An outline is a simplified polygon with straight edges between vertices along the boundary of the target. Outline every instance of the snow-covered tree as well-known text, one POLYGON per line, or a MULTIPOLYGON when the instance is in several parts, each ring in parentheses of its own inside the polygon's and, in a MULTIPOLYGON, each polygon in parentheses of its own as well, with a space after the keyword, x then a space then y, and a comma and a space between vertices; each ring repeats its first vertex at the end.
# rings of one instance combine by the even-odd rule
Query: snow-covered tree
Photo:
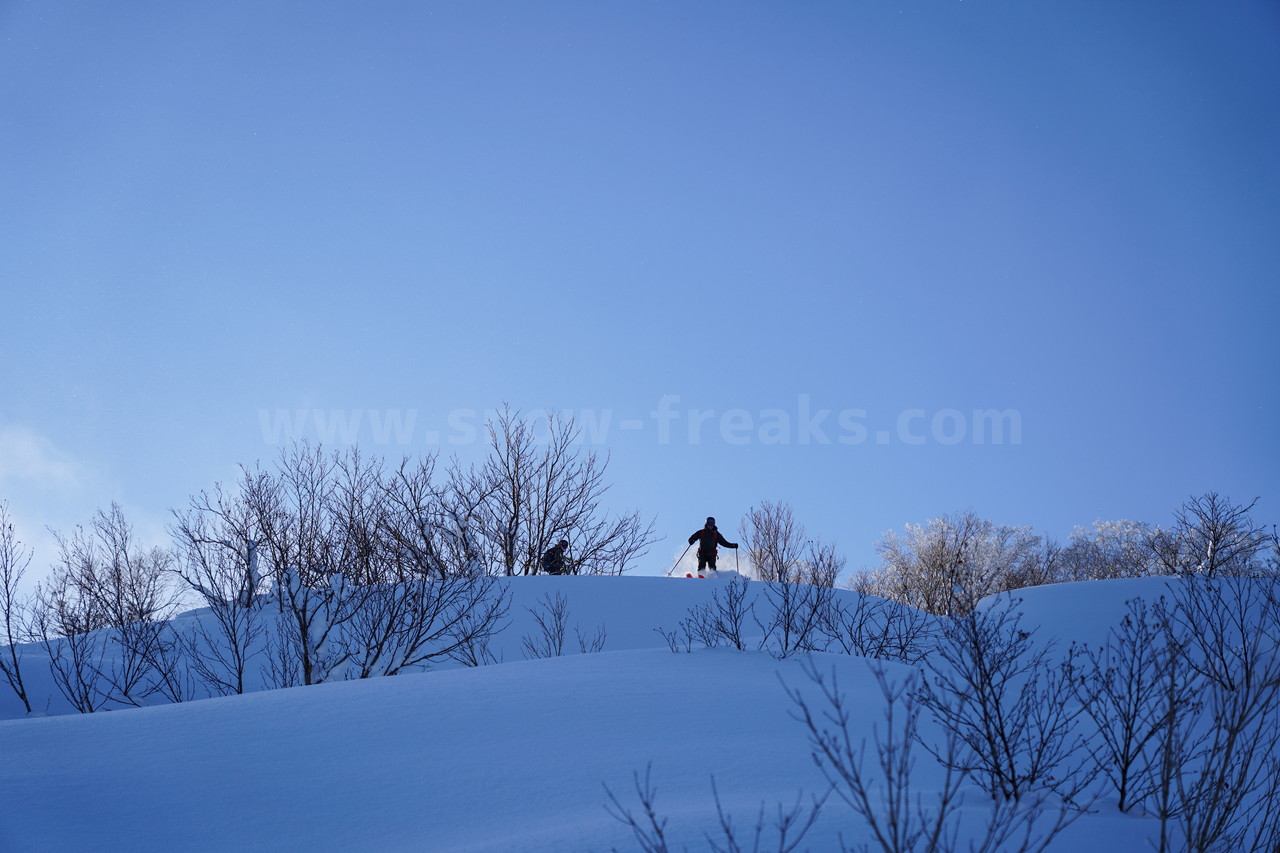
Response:
POLYGON ((1104 521, 1098 520, 1088 529, 1077 526, 1070 535, 1068 545, 1062 551, 1059 558, 1061 580, 1070 581, 1151 576, 1165 573, 1165 569, 1152 551, 1151 541, 1156 532, 1148 524, 1127 520, 1104 521))
POLYGON ((965 615, 980 598, 996 592, 1053 580, 1051 561, 1043 540, 1027 527, 998 526, 970 511, 955 515, 945 515, 923 524, 908 524, 902 534, 887 531, 876 546, 883 562, 880 568, 855 579, 855 588, 863 592, 879 595, 937 614, 965 615))

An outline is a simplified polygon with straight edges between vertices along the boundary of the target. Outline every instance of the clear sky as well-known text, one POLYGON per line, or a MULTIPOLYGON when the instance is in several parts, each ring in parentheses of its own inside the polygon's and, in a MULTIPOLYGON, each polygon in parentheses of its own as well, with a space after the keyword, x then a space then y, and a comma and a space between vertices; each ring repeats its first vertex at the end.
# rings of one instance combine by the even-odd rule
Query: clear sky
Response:
POLYGON ((874 561, 873 543, 886 530, 962 509, 1059 537, 1102 517, 1164 522, 1185 497, 1208 490, 1259 503, 1259 520, 1280 521, 1280 337, 1280 6, 1271 0, 1181 2, 957 0, 810 2, 32 2, 0 1, 0 486, 42 571, 51 559, 46 526, 65 531, 116 499, 146 535, 161 536, 169 508, 296 435, 386 453, 475 453, 472 426, 500 404, 578 414, 612 458, 613 503, 654 516, 663 535, 643 571, 662 572, 708 513, 729 528, 753 502, 786 499, 814 535, 837 541, 855 567, 874 561))

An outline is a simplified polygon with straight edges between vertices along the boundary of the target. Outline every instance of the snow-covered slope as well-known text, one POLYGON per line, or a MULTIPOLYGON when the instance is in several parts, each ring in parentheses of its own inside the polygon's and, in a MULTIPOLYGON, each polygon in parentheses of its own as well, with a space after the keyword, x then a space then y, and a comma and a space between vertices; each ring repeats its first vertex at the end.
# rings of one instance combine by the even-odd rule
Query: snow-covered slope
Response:
MULTIPOLYGON (((708 849, 702 833, 715 831, 716 813, 709 780, 714 777, 722 803, 740 825, 750 825, 761 802, 793 804, 799 791, 819 792, 825 787, 781 682, 813 692, 799 661, 720 649, 673 654, 652 628, 673 625, 691 606, 709 598, 712 582, 653 578, 523 578, 513 581, 513 624, 503 641, 504 664, 275 691, 135 710, 0 721, 0 851, 334 850, 423 851, 597 851, 638 849, 628 829, 605 812, 606 784, 629 806, 637 805, 631 775, 650 766, 659 811, 668 817, 672 849, 708 849), (569 600, 571 619, 588 631, 604 623, 608 639, 603 653, 525 661, 518 640, 532 620, 523 609, 558 591, 569 600)), ((1047 588, 1027 597, 1027 621, 1044 623, 1064 639, 1097 640, 1133 594, 1160 594, 1163 580, 1047 588)), ((1059 839, 1053 850, 1122 853, 1143 849, 1147 821, 1106 813, 1081 820, 1059 839)), ((813 657, 822 670, 835 672, 849 695, 855 725, 869 732, 883 705, 865 660, 824 653, 813 657)), ((833 799, 803 846, 815 851, 838 850, 836 836, 855 840, 861 831, 846 807, 833 799)), ((921 760, 920 783, 930 784, 930 762, 921 760)))

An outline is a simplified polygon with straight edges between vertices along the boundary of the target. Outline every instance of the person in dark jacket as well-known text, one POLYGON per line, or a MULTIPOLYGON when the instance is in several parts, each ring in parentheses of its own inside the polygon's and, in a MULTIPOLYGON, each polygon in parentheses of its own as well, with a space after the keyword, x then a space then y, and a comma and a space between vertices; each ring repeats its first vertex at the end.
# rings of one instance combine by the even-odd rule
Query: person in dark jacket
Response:
POLYGON ((691 535, 687 541, 691 545, 696 541, 700 543, 697 552, 698 560, 698 572, 703 571, 705 567, 709 567, 712 571, 716 571, 717 545, 722 545, 731 549, 738 549, 738 544, 727 541, 719 531, 716 526, 714 517, 708 517, 705 526, 691 535))
POLYGON ((548 574, 568 574, 565 559, 565 553, 569 545, 568 540, 561 540, 543 554, 541 560, 541 569, 548 574))

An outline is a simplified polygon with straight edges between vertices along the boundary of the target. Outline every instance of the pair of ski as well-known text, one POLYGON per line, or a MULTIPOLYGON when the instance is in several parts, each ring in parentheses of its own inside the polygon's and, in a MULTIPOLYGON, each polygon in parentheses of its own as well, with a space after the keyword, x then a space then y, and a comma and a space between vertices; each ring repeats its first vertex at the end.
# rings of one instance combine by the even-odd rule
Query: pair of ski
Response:
POLYGON ((686 578, 706 578, 707 576, 701 573, 697 574, 690 573, 686 573, 686 578))

